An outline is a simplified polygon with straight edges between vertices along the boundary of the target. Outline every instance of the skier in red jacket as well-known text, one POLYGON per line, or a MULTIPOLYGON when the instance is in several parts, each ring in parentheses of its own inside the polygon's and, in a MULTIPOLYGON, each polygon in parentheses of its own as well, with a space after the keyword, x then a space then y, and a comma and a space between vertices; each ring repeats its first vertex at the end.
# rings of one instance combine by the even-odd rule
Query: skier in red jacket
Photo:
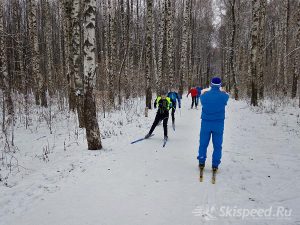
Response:
POLYGON ((194 87, 192 87, 189 91, 187 95, 187 98, 190 93, 192 97, 192 101, 191 110, 195 104, 196 109, 198 104, 197 101, 198 92, 197 89, 194 87))

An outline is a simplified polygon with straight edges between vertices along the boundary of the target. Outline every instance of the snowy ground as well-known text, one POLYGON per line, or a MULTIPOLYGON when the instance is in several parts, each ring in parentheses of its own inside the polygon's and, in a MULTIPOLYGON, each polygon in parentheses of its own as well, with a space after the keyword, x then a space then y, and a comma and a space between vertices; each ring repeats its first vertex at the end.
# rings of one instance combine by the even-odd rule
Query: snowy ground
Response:
MULTIPOLYGON (((117 224, 140 225, 150 225, 243 224, 300 224, 300 167, 300 126, 299 109, 291 106, 277 109, 276 113, 268 112, 272 107, 252 109, 244 102, 237 102, 230 100, 227 112, 222 161, 215 185, 211 184, 210 157, 204 175, 204 182, 200 183, 198 177, 199 173, 196 160, 199 135, 201 110, 189 110, 189 101, 184 97, 182 112, 176 114, 177 120, 176 133, 169 128, 169 141, 166 147, 162 149, 162 125, 155 130, 155 136, 148 140, 131 145, 130 142, 146 134, 154 118, 155 112, 151 110, 149 118, 144 119, 142 108, 132 104, 125 113, 110 114, 100 125, 102 130, 104 150, 87 152, 84 133, 78 129, 73 115, 66 117, 58 116, 51 136, 45 124, 33 127, 29 131, 20 126, 16 131, 16 143, 20 150, 16 154, 21 166, 20 171, 9 178, 6 185, 0 186, 0 225, 81 225, 86 224, 113 225, 117 224), (248 215, 250 210, 261 210, 266 216, 254 217, 248 215), (228 210, 225 218, 224 209, 228 210), (243 210, 243 214, 239 214, 239 210, 243 210), (284 217, 280 212, 286 213, 284 217)), ((211 155, 212 146, 209 146, 209 155, 211 155)))

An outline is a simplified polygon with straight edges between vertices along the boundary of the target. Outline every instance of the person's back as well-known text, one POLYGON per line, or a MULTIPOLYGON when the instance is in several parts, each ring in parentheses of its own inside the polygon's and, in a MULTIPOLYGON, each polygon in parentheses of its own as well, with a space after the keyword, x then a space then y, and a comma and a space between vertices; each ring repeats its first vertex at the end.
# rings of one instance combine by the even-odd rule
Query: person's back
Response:
POLYGON ((196 88, 198 96, 202 95, 201 94, 202 88, 200 86, 196 87, 196 88))
POLYGON ((171 99, 172 103, 172 113, 171 111, 172 119, 172 124, 174 131, 175 129, 175 113, 176 109, 177 103, 178 100, 179 108, 181 108, 181 101, 179 96, 178 93, 173 90, 174 91, 169 92, 167 96, 171 99))
POLYGON ((154 108, 158 108, 158 109, 157 113, 162 114, 169 114, 169 109, 171 108, 172 104, 171 99, 169 97, 163 96, 158 96, 155 101, 154 104, 154 108))
POLYGON ((198 94, 197 89, 194 87, 192 87, 189 91, 187 95, 187 98, 190 93, 191 95, 192 99, 191 110, 195 104, 196 109, 197 108, 198 102, 197 103, 198 94))
POLYGON ((225 107, 227 104, 229 98, 228 94, 220 90, 219 87, 212 87, 211 89, 200 96, 200 98, 202 106, 202 114, 201 119, 209 121, 220 121, 225 119, 225 107))
POLYGON ((213 77, 211 81, 211 89, 204 89, 200 97, 202 108, 200 137, 200 141, 198 155, 197 159, 199 160, 200 177, 203 170, 207 156, 207 149, 209 142, 212 136, 214 150, 212 158, 212 167, 215 172, 217 171, 218 167, 221 162, 223 137, 224 127, 225 111, 225 107, 229 98, 229 95, 221 90, 221 79, 217 77, 213 77))
POLYGON ((171 100, 173 105, 171 106, 176 107, 176 103, 178 103, 175 101, 178 101, 180 107, 180 99, 178 93, 174 91, 172 91, 168 93, 167 98, 168 96, 171 100))
POLYGON ((162 122, 163 120, 164 136, 164 137, 165 142, 168 138, 168 133, 167 126, 169 115, 169 110, 172 106, 171 99, 164 94, 164 93, 167 93, 164 91, 162 91, 163 94, 162 94, 156 98, 156 99, 154 102, 154 108, 158 108, 155 119, 151 127, 149 132, 145 137, 145 139, 149 138, 152 134, 154 130, 161 120, 162 122))
POLYGON ((191 88, 188 94, 191 94, 192 97, 196 97, 198 94, 198 93, 197 89, 193 87, 194 88, 191 88))

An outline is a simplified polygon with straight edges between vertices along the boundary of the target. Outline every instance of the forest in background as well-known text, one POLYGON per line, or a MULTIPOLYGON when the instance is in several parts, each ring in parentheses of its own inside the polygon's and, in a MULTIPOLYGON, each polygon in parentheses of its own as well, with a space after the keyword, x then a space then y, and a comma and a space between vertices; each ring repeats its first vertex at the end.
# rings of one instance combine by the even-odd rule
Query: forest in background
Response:
POLYGON ((6 147, 12 144, 17 112, 24 114, 26 127, 30 124, 30 104, 49 109, 55 106, 62 109, 65 107, 78 114, 79 127, 86 128, 86 132, 89 149, 101 149, 100 133, 96 116, 97 110, 106 111, 117 110, 130 98, 146 96, 146 107, 151 108, 153 96, 163 90, 175 88, 181 94, 193 86, 209 87, 210 77, 219 76, 223 79, 223 86, 235 99, 248 98, 253 106, 257 106, 265 97, 296 98, 299 92, 300 52, 300 0, 109 0, 0 0, 0 78, 2 115, 1 124, 6 147))

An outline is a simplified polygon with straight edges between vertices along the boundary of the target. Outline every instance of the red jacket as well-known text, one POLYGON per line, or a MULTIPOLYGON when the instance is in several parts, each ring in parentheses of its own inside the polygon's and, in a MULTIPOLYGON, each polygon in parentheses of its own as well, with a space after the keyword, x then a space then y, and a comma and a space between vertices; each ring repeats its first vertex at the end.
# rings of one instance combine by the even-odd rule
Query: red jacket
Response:
POLYGON ((191 88, 189 92, 188 91, 188 96, 190 93, 192 97, 197 97, 198 93, 197 89, 195 88, 191 88))

